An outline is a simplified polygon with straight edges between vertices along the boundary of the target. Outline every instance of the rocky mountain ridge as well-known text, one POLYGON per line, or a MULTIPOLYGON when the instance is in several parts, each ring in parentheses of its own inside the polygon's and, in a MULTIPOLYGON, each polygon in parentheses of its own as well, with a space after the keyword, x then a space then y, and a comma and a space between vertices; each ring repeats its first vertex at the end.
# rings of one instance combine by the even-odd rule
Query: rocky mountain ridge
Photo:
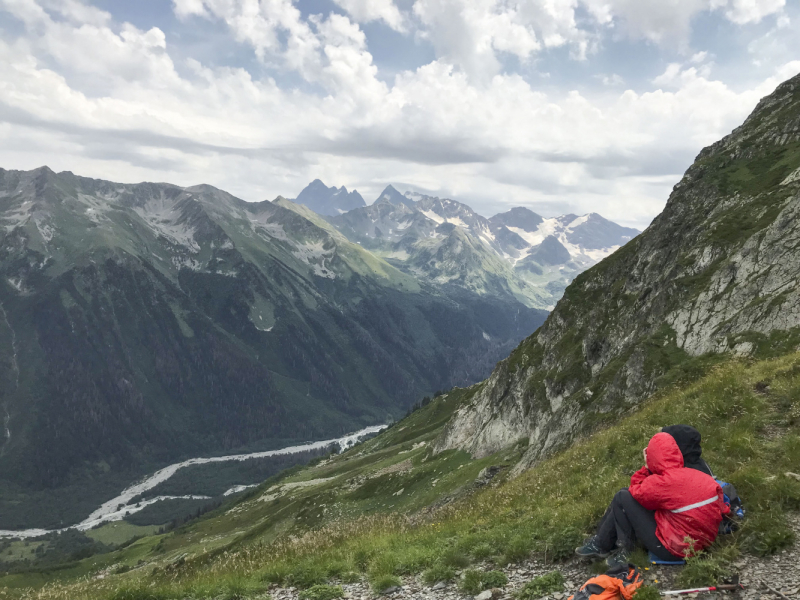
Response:
POLYGON ((637 230, 620 226, 594 213, 582 216, 568 215, 545 219, 527 208, 518 207, 486 219, 461 202, 408 192, 402 196, 393 186, 388 186, 373 204, 327 219, 347 238, 362 245, 405 272, 432 282, 459 286, 475 292, 507 295, 536 308, 551 308, 574 276, 606 257, 638 234, 637 230))
POLYGON ((499 365, 469 403, 457 412, 437 442, 437 450, 460 448, 482 457, 525 437, 530 447, 516 470, 523 470, 545 455, 591 429, 593 423, 630 408, 670 381, 688 375, 701 361, 712 362, 719 353, 766 356, 790 350, 800 344, 800 291, 797 286, 800 266, 800 77, 796 76, 761 101, 742 126, 702 151, 673 191, 664 210, 642 235, 574 280, 544 325, 499 365))
POLYGON ((321 180, 316 179, 303 189, 296 199, 296 203, 304 205, 320 215, 338 215, 353 209, 366 206, 364 199, 355 189, 350 193, 344 185, 339 188, 326 186, 321 180))

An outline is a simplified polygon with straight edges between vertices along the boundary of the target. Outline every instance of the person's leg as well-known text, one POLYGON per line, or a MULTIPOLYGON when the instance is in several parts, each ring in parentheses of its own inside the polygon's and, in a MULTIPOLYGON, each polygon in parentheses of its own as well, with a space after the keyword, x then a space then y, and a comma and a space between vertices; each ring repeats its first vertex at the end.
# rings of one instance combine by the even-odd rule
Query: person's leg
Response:
POLYGON ((576 554, 581 557, 586 558, 606 558, 616 546, 616 529, 613 516, 613 508, 610 506, 599 522, 596 534, 584 542, 583 546, 576 548, 576 554))
POLYGON ((595 543, 600 550, 604 552, 609 552, 616 547, 617 537, 617 530, 614 517, 614 505, 613 501, 599 522, 594 539, 595 543))
POLYGON ((665 548, 656 535, 657 526, 654 512, 645 508, 634 499, 628 490, 622 490, 615 496, 612 506, 616 529, 617 545, 626 550, 632 550, 636 544, 640 545, 662 560, 676 560, 675 556, 665 548))

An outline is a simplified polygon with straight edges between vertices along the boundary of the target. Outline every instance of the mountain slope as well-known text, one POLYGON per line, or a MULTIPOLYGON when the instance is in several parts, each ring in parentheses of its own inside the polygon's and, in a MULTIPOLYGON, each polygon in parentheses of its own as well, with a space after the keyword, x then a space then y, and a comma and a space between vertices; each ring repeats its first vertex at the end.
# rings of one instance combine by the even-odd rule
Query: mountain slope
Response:
POLYGON ((554 448, 568 444, 604 415, 614 415, 639 402, 665 383, 689 375, 699 362, 714 362, 723 353, 763 356, 785 352, 800 344, 800 292, 796 284, 800 271, 800 220, 800 178, 794 177, 800 168, 800 75, 779 86, 773 94, 763 99, 741 127, 725 138, 702 151, 673 191, 664 210, 644 233, 593 268, 578 276, 543 326, 500 363, 474 400, 456 414, 437 444, 440 450, 459 448, 483 457, 524 436, 530 442, 521 470, 554 448))
MULTIPOLYGON (((55 571, 10 573, 0 579, 9 596, 33 600, 150 598, 181 600, 188 598, 260 598, 266 593, 286 600, 330 590, 302 591, 317 584, 342 584, 353 597, 374 596, 399 576, 404 587, 397 598, 453 598, 458 569, 503 569, 511 579, 503 592, 512 596, 532 577, 558 569, 576 589, 598 566, 570 556, 586 532, 591 531, 612 497, 641 464, 641 450, 655 430, 669 423, 693 422, 703 434, 703 455, 719 476, 734 483, 747 502, 748 514, 739 533, 726 539, 683 571, 678 567, 642 569, 648 585, 663 590, 718 583, 720 573, 742 571, 742 583, 752 589, 765 568, 774 570, 773 585, 789 591, 798 549, 792 530, 798 531, 796 508, 800 502, 800 483, 789 472, 800 462, 800 353, 791 353, 776 360, 750 361, 730 360, 694 384, 667 392, 639 410, 512 479, 508 469, 525 449, 524 440, 501 452, 477 460, 458 450, 436 454, 430 447, 452 413, 482 385, 443 394, 371 440, 346 452, 272 478, 239 499, 182 527, 133 541, 110 553, 98 554, 55 571), (701 576, 705 581, 676 579, 701 576), (450 585, 432 589, 439 580, 450 585)), ((29 546, 38 543, 54 553, 57 539, 35 542, 5 541, 0 568, 19 561, 29 546)), ((93 539, 106 539, 108 529, 89 532, 93 539)), ((633 555, 641 567, 646 557, 633 555)))
POLYGON ((481 379, 502 355, 543 321, 543 314, 510 299, 479 296, 460 290, 450 295, 395 268, 345 238, 307 208, 286 201, 247 203, 209 186, 182 188, 165 184, 124 185, 39 169, 30 172, 0 171, 0 390, 5 429, 0 448, 0 530, 78 522, 136 477, 173 460, 239 448, 268 447, 344 433, 404 412, 407 406, 428 392, 481 379))

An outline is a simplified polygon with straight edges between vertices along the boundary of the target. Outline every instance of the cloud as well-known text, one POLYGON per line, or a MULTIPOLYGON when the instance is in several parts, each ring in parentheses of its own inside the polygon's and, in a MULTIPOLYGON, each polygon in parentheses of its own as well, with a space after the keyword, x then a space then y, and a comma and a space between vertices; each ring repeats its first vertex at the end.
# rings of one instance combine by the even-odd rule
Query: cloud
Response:
MULTIPOLYGON (((311 86, 287 86, 276 76, 257 76, 242 67, 212 67, 192 58, 180 62, 171 51, 173 41, 157 26, 141 29, 89 11, 81 18, 81 6, 70 5, 71 18, 45 2, 6 0, 2 6, 25 23, 25 31, 16 41, 0 38, 0 166, 29 169, 44 163, 90 176, 127 181, 143 179, 172 181, 179 184, 211 183, 251 200, 296 194, 313 177, 357 188, 369 199, 392 181, 440 195, 460 195, 488 214, 514 204, 527 204, 546 213, 557 206, 576 212, 598 211, 611 218, 642 227, 661 209, 670 189, 702 146, 711 143, 740 123, 760 98, 800 69, 800 63, 779 62, 751 86, 731 86, 710 76, 710 53, 697 52, 669 66, 643 91, 623 90, 621 77, 607 75, 608 87, 540 90, 518 73, 502 71, 498 57, 503 53, 530 60, 548 47, 589 48, 594 34, 581 31, 575 18, 576 2, 554 0, 545 8, 535 3, 519 7, 483 0, 472 3, 438 0, 416 0, 413 17, 428 33, 456 23, 438 59, 384 78, 369 51, 369 42, 354 13, 304 16, 285 0, 176 0, 175 11, 181 18, 224 22, 235 39, 276 72, 298 72, 311 86), (471 35, 458 46, 457 33, 467 28, 471 35), (477 26, 488 18, 484 32, 477 26)), ((605 28, 619 17, 618 4, 610 4, 607 12, 590 17, 605 28)))
POLYGON ((333 0, 344 10, 358 23, 367 23, 373 21, 382 21, 387 25, 398 32, 406 32, 406 19, 392 0, 333 0))
POLYGON ((173 9, 176 15, 181 19, 185 19, 192 16, 198 16, 207 17, 208 13, 205 8, 203 0, 173 0, 173 9))
POLYGON ((723 4, 725 7, 725 13, 728 19, 735 23, 740 24, 758 23, 766 16, 782 12, 785 5, 785 0, 729 0, 723 4))
POLYGON ((501 65, 498 54, 512 55, 524 61, 543 48, 561 46, 570 42, 575 44, 579 55, 585 52, 585 35, 576 28, 574 13, 576 2, 569 0, 534 1, 523 3, 512 2, 505 0, 415 0, 413 11, 423 27, 419 35, 430 41, 436 50, 438 57, 459 67, 474 78, 488 78, 499 72, 501 65))
POLYGON ((422 26, 419 35, 432 42, 439 59, 446 60, 464 70, 473 78, 488 78, 501 71, 503 54, 526 60, 550 48, 569 47, 573 58, 583 60, 597 48, 602 38, 610 32, 618 31, 633 39, 645 39, 655 43, 687 49, 693 21, 700 14, 721 11, 728 20, 740 25, 757 23, 769 15, 781 15, 786 0, 530 0, 523 2, 504 0, 416 0, 412 10, 422 26))

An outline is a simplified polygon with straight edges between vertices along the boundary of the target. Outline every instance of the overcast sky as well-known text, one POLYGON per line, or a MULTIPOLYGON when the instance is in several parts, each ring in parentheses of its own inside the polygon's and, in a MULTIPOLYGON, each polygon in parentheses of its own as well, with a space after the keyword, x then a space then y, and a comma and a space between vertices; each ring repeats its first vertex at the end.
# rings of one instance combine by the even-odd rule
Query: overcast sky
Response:
POLYGON ((371 203, 386 185, 465 201, 486 216, 523 204, 545 216, 595 211, 620 223, 644 228, 663 207, 670 191, 701 148, 731 131, 780 82, 800 72, 800 2, 793 0, 280 0, 0 0, 0 167, 26 170, 46 164, 55 170, 123 182, 166 181, 182 185, 209 183, 250 201, 295 196, 312 179, 357 190, 371 203))

